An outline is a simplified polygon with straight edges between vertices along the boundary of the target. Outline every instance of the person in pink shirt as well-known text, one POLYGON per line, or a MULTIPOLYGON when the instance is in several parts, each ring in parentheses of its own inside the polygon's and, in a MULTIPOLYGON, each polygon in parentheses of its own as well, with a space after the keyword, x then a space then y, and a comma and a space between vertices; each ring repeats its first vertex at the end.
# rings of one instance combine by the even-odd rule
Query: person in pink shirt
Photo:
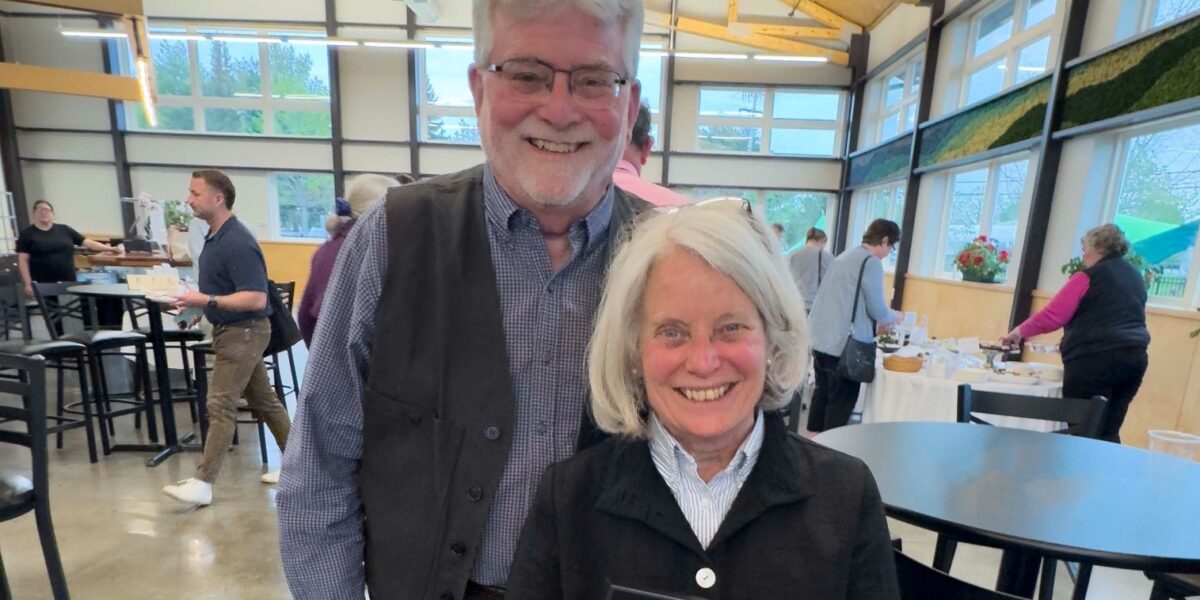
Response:
POLYGON ((643 180, 640 176, 641 170, 649 158, 655 139, 649 135, 650 127, 650 112, 648 106, 643 102, 632 128, 632 138, 615 170, 613 177, 614 183, 625 192, 633 194, 655 206, 678 206, 686 204, 687 200, 682 196, 665 187, 643 180))
POLYGON ((1105 397, 1109 401, 1100 438, 1120 444, 1119 432, 1129 406, 1140 386, 1148 365, 1147 348, 1151 338, 1145 323, 1146 285, 1142 274, 1123 258, 1131 247, 1122 231, 1114 224, 1105 224, 1088 231, 1081 241, 1082 259, 1086 268, 1072 275, 1048 305, 1015 328, 1001 340, 1005 346, 1019 345, 1022 339, 1064 328, 1060 347, 1064 368, 1063 396, 1073 398, 1105 397))

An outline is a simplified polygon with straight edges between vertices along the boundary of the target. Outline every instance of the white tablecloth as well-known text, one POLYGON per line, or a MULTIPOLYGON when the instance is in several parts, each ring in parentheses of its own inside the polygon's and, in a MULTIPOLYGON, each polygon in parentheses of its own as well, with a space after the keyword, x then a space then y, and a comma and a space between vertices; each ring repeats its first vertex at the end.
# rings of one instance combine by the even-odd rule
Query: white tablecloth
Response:
MULTIPOLYGON (((904 373, 886 370, 879 366, 873 384, 862 384, 857 407, 862 413, 862 422, 921 421, 955 422, 957 417, 957 388, 962 382, 952 379, 929 377, 921 373, 904 373)), ((1062 397, 1062 383, 1018 384, 987 382, 971 384, 973 389, 1044 397, 1062 397)), ((996 426, 1012 427, 1040 431, 1055 431, 1065 427, 1065 423, 981 414, 976 416, 996 426)))

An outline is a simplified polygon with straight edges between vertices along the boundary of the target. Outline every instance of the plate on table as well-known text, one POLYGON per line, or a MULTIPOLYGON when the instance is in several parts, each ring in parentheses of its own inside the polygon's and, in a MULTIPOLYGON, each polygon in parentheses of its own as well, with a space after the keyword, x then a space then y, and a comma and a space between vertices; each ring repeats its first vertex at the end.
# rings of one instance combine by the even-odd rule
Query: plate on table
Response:
POLYGON ((1007 374, 988 373, 987 377, 987 381, 991 382, 1024 385, 1035 385, 1041 381, 1038 377, 1007 374))
POLYGON ((159 303, 168 304, 175 304, 177 297, 173 295, 159 292, 149 292, 144 296, 147 300, 159 303))

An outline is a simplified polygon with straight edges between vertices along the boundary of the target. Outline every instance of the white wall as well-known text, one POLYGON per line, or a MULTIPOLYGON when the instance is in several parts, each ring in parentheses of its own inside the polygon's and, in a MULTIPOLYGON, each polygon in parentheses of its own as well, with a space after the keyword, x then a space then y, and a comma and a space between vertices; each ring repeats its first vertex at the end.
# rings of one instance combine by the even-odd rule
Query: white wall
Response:
MULTIPOLYGON (((264 172, 227 169, 225 171, 235 185, 236 195, 233 212, 259 239, 269 239, 268 175, 264 172)), ((177 199, 186 200, 192 169, 185 167, 133 167, 130 172, 135 194, 149 193, 153 198, 161 200, 177 199)))
POLYGON ((122 231, 121 213, 119 207, 119 194, 115 170, 111 166, 70 163, 47 163, 23 162, 22 170, 27 198, 30 206, 38 199, 46 199, 55 206, 57 221, 71 226, 82 233, 117 234, 122 231))
POLYGON ((928 29, 930 18, 930 8, 900 4, 883 20, 869 32, 870 38, 867 69, 870 71, 893 55, 905 45, 928 29))

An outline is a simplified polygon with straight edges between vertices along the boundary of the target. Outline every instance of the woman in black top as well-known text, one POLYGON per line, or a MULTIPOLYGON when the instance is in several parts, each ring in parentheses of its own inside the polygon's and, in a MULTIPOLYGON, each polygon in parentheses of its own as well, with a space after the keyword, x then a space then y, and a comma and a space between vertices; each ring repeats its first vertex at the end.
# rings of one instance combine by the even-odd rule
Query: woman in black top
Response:
POLYGON ((74 250, 77 245, 99 252, 120 253, 120 249, 85 238, 71 227, 54 223, 55 212, 52 205, 47 200, 38 200, 34 205, 34 223, 20 232, 17 242, 18 262, 26 296, 33 297, 32 282, 47 283, 75 281, 74 250))

